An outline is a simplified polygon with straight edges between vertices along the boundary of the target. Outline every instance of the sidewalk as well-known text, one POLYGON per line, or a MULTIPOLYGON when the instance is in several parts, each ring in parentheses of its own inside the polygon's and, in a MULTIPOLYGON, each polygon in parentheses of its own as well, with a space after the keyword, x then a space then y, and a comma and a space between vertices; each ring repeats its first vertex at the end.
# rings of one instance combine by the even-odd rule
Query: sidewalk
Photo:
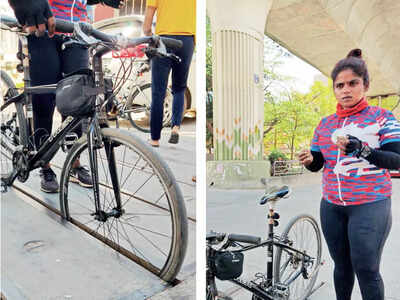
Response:
MULTIPOLYGON (((267 221, 266 217, 267 207, 259 205, 259 200, 263 194, 263 190, 226 190, 209 188, 207 192, 207 207, 206 211, 207 219, 206 228, 207 232, 211 230, 219 232, 238 233, 256 235, 265 238, 267 230, 267 221)), ((282 199, 276 206, 276 210, 280 215, 280 224, 276 232, 281 233, 291 218, 299 214, 305 213, 314 216, 319 224, 319 206, 321 194, 320 174, 313 174, 313 176, 300 177, 291 179, 292 193, 288 199, 282 199)), ((393 223, 391 231, 384 248, 381 265, 381 272, 385 285, 386 300, 400 300, 400 281, 398 272, 400 268, 399 252, 400 246, 400 218, 400 179, 393 179, 393 190, 392 207, 393 223)), ((327 262, 321 269, 316 284, 322 281, 327 283, 311 296, 308 300, 328 300, 335 299, 333 280, 333 263, 330 257, 322 235, 323 248, 321 257, 327 262)), ((249 279, 254 278, 255 273, 265 270, 266 262, 266 249, 261 248, 249 252, 245 255, 243 279, 249 279)), ((229 282, 218 281, 217 284, 220 289, 229 295, 235 300, 251 299, 250 293, 229 282)), ((356 281, 352 300, 361 300, 361 295, 356 281)), ((272 184, 279 185, 284 178, 271 180, 272 184)))
MULTIPOLYGON (((164 129, 160 147, 156 150, 164 158, 174 174, 183 194, 188 214, 189 236, 188 247, 184 263, 178 277, 182 282, 174 287, 169 286, 153 274, 110 249, 69 223, 64 222, 55 214, 14 189, 1 196, 1 263, 0 290, 7 299, 15 300, 24 299, 125 299, 177 299, 173 295, 187 295, 183 299, 195 299, 195 249, 196 203, 195 194, 196 184, 190 180, 195 173, 195 120, 187 119, 184 123, 179 145, 168 145, 169 129, 164 129)), ((18 186, 31 190, 39 198, 46 203, 58 209, 59 205, 59 194, 47 194, 40 191, 38 187, 40 180, 37 171, 33 171, 28 181, 23 184, 16 182, 18 186)), ((147 139, 149 134, 134 132, 143 139, 147 139)), ((55 168, 58 178, 61 172, 55 168)))

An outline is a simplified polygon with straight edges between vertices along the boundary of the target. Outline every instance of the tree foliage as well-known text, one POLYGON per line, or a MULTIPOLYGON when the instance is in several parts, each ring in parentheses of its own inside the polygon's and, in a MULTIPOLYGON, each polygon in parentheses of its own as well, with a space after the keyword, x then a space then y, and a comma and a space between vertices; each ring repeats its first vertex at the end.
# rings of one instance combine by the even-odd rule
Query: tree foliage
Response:
POLYGON ((289 92, 287 95, 283 95, 273 101, 265 101, 264 106, 265 115, 264 140, 265 152, 269 152, 273 150, 278 149, 288 154, 291 159, 295 159, 295 153, 304 147, 308 147, 313 134, 314 129, 318 124, 321 118, 334 112, 335 111, 336 101, 333 93, 331 84, 327 85, 321 82, 315 82, 311 88, 309 93, 304 94, 294 91, 289 92))

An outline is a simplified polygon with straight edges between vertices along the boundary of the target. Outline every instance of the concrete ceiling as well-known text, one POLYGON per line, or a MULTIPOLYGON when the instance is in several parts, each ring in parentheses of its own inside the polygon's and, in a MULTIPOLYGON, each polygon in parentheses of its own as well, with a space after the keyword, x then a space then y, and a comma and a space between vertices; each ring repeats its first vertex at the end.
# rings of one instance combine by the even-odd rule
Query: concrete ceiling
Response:
POLYGON ((367 95, 372 96, 392 94, 400 94, 400 0, 273 0, 266 22, 265 33, 286 48, 318 69, 329 78, 331 71, 338 60, 344 58, 351 49, 360 47, 363 51, 363 56, 367 63, 371 80, 370 89, 367 95))

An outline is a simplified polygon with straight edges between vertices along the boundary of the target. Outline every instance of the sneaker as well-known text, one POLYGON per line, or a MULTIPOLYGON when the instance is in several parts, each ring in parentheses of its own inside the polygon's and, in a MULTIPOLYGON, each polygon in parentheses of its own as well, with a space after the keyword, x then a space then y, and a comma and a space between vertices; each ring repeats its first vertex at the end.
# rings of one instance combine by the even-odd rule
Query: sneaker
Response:
POLYGON ((171 132, 171 135, 168 141, 169 143, 174 144, 178 144, 179 140, 179 134, 175 132, 171 132))
POLYGON ((78 166, 80 167, 72 168, 70 175, 70 181, 78 184, 84 187, 93 187, 93 185, 92 178, 90 173, 85 167, 81 166, 78 166))
POLYGON ((41 190, 47 193, 57 193, 59 189, 59 185, 56 178, 56 175, 51 168, 43 168, 40 170, 41 184, 41 190))

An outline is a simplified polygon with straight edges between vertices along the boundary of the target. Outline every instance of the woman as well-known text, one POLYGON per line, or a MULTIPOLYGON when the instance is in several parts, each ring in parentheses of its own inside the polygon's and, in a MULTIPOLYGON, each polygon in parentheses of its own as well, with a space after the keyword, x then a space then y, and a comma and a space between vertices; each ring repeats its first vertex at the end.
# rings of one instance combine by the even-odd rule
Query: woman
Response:
POLYGON ((359 284, 363 300, 384 300, 384 285, 379 270, 382 250, 391 227, 391 181, 388 169, 400 169, 400 125, 391 112, 381 108, 369 106, 365 96, 369 86, 369 77, 366 65, 362 58, 361 49, 353 49, 346 58, 337 63, 331 74, 335 96, 338 102, 336 113, 322 119, 315 131, 310 150, 303 150, 299 155, 299 160, 308 169, 315 172, 323 168, 323 194, 320 210, 322 229, 332 258, 335 264, 334 273, 334 281, 337 300, 350 300, 356 274, 359 284))
POLYGON ((181 58, 180 64, 168 58, 153 57, 152 62, 152 97, 150 123, 151 136, 150 145, 154 147, 159 147, 159 141, 161 134, 163 115, 163 104, 167 87, 169 74, 172 68, 172 90, 173 96, 172 129, 170 138, 168 142, 173 144, 177 144, 179 140, 179 131, 182 118, 184 102, 184 96, 187 85, 189 70, 194 48, 194 38, 196 26, 195 15, 196 17, 195 8, 196 4, 195 0, 147 0, 145 19, 143 25, 143 31, 145 35, 152 35, 152 23, 156 10, 157 14, 156 34, 180 40, 184 44, 181 48, 177 50, 168 49, 168 52, 172 52, 181 58))
MULTIPOLYGON (((69 38, 65 36, 54 34, 55 25, 54 18, 74 22, 87 21, 87 5, 102 3, 118 9, 125 0, 33 0, 9 0, 10 5, 13 9, 18 20, 21 24, 26 26, 26 30, 31 33, 36 31, 36 35, 28 35, 28 46, 30 57, 30 73, 32 86, 54 84, 63 78, 63 74, 68 74, 78 70, 88 68, 88 53, 87 49, 77 45, 73 45, 62 51, 61 45, 69 38), (50 31, 45 34, 44 29, 47 22, 50 31)), ((37 149, 44 142, 52 131, 53 115, 55 107, 55 94, 42 94, 32 96, 33 118, 35 131, 34 138, 37 149)), ((40 169, 41 183, 41 190, 48 193, 58 193, 59 186, 55 174, 48 164, 40 169)), ((71 180, 85 187, 92 187, 91 175, 77 160, 71 173, 71 180)), ((75 131, 78 136, 83 135, 80 126, 75 131)))

